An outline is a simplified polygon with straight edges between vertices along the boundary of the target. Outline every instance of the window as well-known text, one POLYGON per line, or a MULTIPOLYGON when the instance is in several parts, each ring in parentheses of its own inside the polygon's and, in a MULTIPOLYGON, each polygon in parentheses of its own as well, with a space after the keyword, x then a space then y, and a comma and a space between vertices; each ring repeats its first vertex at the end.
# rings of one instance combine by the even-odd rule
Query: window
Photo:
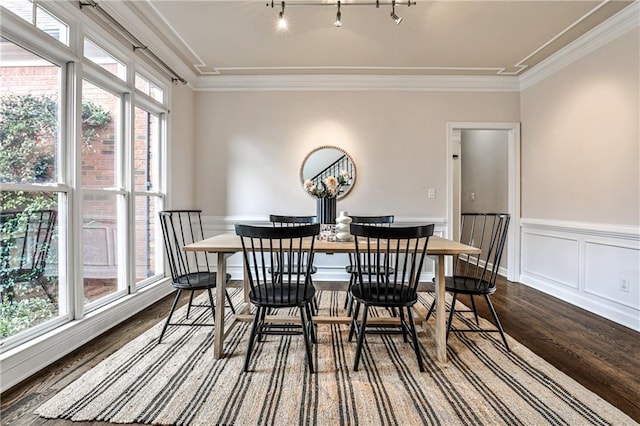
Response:
MULTIPOLYGON (((111 46, 107 49, 86 37, 82 46, 60 46, 60 42, 67 43, 71 31, 91 27, 86 24, 74 28, 51 11, 70 16, 78 10, 65 2, 34 2, 26 0, 0 0, 1 5, 33 25, 30 29, 13 19, 0 22, 4 31, 18 26, 20 31, 6 31, 8 39, 0 37, 0 185, 0 353, 7 357, 19 356, 9 350, 65 323, 84 318, 87 313, 103 306, 100 315, 113 315, 110 305, 143 287, 151 287, 164 277, 164 254, 158 212, 164 208, 164 151, 166 143, 166 115, 169 83, 163 86, 161 77, 145 69, 143 77, 135 54, 124 47, 111 46), (127 82, 128 68, 142 80, 127 82), (32 38, 42 30, 52 37, 42 37, 32 38), (136 89, 138 81, 146 82, 145 90, 136 89)), ((95 25, 93 36, 100 41, 100 28, 95 25)), ((123 303, 138 303, 134 296, 123 303)))
POLYGON ((158 114, 154 114, 140 107, 135 107, 134 178, 136 231, 135 247, 136 283, 144 284, 146 280, 162 271, 162 242, 159 230, 158 215, 158 209, 162 204, 162 195, 159 191, 161 187, 160 176, 160 147, 161 119, 158 114))
POLYGON ((126 66, 89 39, 85 37, 84 42, 84 56, 91 61, 102 68, 123 80, 126 80, 126 66))
POLYGON ((5 39, 0 39, 2 83, 0 87, 0 180, 2 187, 0 194, 0 311, 0 341, 24 331, 36 328, 44 329, 55 319, 65 316, 67 312, 66 300, 65 263, 59 261, 65 236, 59 231, 65 219, 59 213, 67 210, 67 188, 63 183, 60 162, 60 125, 62 68, 28 51, 5 39))
POLYGON ((69 32, 68 25, 40 6, 36 5, 30 0, 2 0, 0 4, 11 11, 18 16, 30 23, 36 25, 36 27, 43 31, 50 36, 68 46, 69 42, 69 32))
POLYGON ((164 95, 164 91, 159 87, 154 84, 148 79, 140 74, 136 73, 135 78, 135 87, 143 93, 149 96, 155 100, 159 102, 163 102, 164 95))
POLYGON ((119 252, 127 252, 123 246, 119 248, 120 236, 118 231, 124 229, 119 211, 125 208, 124 191, 121 184, 121 169, 117 166, 121 163, 122 143, 120 139, 121 103, 120 97, 85 80, 82 86, 82 117, 83 135, 81 149, 81 169, 82 209, 83 271, 85 300, 88 304, 125 289, 127 284, 118 277, 124 277, 125 262, 118 258, 119 252))

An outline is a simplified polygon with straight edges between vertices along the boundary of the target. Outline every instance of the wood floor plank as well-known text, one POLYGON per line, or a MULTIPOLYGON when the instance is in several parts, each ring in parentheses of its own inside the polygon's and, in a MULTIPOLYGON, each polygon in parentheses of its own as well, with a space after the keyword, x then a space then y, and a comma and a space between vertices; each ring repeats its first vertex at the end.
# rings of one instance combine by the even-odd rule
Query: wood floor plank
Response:
MULTIPOLYGON (((498 292, 491 299, 507 333, 547 361, 639 422, 640 412, 640 333, 602 318, 524 285, 500 279, 498 292)), ((76 423, 64 420, 46 420, 33 414, 34 410, 60 390, 123 346, 131 340, 165 318, 173 298, 168 296, 70 354, 1 395, 1 420, 3 425, 38 425, 55 426, 104 425, 108 423, 76 423)), ((317 288, 330 290, 345 289, 346 283, 334 283, 315 282, 317 288)), ((479 300, 477 304, 481 316, 487 319, 491 316, 483 301, 479 300)), ((188 298, 182 297, 179 305, 185 304, 188 298)))

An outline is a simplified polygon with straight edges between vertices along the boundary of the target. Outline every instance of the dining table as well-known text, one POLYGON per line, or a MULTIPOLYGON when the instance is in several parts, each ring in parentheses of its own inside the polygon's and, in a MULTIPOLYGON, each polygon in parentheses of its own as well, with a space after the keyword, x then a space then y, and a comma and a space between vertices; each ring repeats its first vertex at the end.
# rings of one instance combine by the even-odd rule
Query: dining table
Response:
MULTIPOLYGON (((427 255, 433 259, 435 264, 435 299, 436 303, 435 312, 435 353, 437 361, 447 363, 446 344, 445 274, 445 257, 450 256, 479 254, 481 249, 437 236, 430 236, 427 247, 427 255)), ((227 265, 227 259, 231 256, 242 251, 242 245, 241 238, 235 234, 224 233, 184 246, 182 250, 216 254, 217 279, 216 288, 216 300, 225 300, 225 296, 227 265)), ((224 328, 225 314, 224 303, 220 303, 219 307, 215 310, 214 345, 214 357, 218 359, 223 357, 224 353, 225 326, 224 328)), ((331 241, 316 239, 314 243, 314 253, 326 253, 330 254, 347 253, 355 253, 355 241, 331 241)), ((334 318, 322 317, 314 317, 314 323, 350 323, 351 318, 347 317, 334 318)), ((245 281, 244 285, 245 295, 245 301, 248 301, 248 285, 245 281)), ((365 248, 366 243, 361 242, 362 248, 365 248)), ((241 313, 235 317, 242 317, 241 313)), ((230 332, 231 326, 226 332, 230 332)))

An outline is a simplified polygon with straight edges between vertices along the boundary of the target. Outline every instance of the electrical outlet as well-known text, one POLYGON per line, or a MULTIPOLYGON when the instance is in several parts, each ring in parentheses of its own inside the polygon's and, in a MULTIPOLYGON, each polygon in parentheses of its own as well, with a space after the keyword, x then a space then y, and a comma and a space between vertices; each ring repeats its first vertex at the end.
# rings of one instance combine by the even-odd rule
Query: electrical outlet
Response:
POLYGON ((621 276, 620 279, 620 290, 624 292, 629 293, 630 291, 630 282, 629 277, 625 276, 621 276))
POLYGON ((428 198, 431 199, 435 199, 436 197, 436 192, 435 188, 428 188, 428 198))

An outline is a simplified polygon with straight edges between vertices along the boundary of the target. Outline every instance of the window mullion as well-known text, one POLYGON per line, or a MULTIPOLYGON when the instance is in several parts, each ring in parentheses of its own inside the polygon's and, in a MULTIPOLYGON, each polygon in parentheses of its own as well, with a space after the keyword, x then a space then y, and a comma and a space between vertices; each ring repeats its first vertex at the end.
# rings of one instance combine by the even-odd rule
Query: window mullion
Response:
MULTIPOLYGON (((135 245, 136 241, 135 237, 136 233, 135 226, 135 196, 133 196, 134 182, 135 117, 133 101, 135 96, 126 93, 123 97, 123 117, 125 117, 123 128, 122 146, 122 174, 123 178, 122 185, 126 188, 125 205, 122 213, 126 219, 126 223, 122 227, 121 239, 126 242, 126 249, 121 255, 122 264, 127 266, 122 273, 129 293, 135 293, 135 245)), ((131 76, 131 69, 128 74, 131 76)))

